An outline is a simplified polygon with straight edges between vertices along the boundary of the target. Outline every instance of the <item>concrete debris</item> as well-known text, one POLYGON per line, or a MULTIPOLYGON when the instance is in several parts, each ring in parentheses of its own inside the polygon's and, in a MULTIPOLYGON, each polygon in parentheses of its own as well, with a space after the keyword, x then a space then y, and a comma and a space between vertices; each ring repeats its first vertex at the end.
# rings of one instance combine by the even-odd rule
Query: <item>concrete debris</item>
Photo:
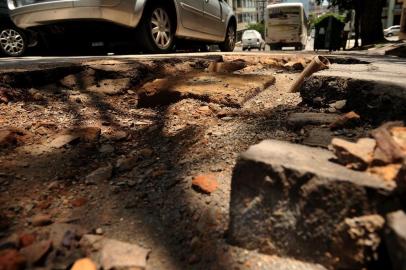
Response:
POLYGON ((15 132, 11 130, 5 129, 4 130, 0 130, 0 147, 4 147, 14 145, 17 143, 17 137, 15 132))
POLYGON ((335 135, 334 134, 329 128, 317 127, 312 127, 309 129, 304 129, 306 137, 304 138, 302 142, 304 145, 311 146, 326 148, 328 148, 331 143, 331 142, 335 135))
POLYGON ((98 127, 86 127, 82 128, 74 129, 70 130, 66 130, 55 136, 53 140, 48 144, 49 147, 54 148, 61 148, 66 146, 66 145, 74 143, 80 140, 84 142, 95 142, 99 140, 101 132, 101 129, 98 127))
POLYGON ((396 186, 391 182, 386 182, 375 176, 351 170, 331 161, 334 157, 333 153, 325 150, 287 143, 280 141, 270 140, 251 147, 248 151, 241 155, 234 170, 232 179, 230 213, 229 242, 248 249, 257 249, 262 253, 285 255, 316 262, 329 266, 340 268, 345 261, 345 266, 358 267, 360 263, 365 265, 368 255, 359 257, 360 253, 366 254, 370 251, 364 246, 357 246, 358 241, 364 240, 363 235, 349 239, 351 245, 359 247, 357 254, 342 247, 341 242, 335 237, 339 233, 337 225, 355 217, 369 216, 371 212, 378 212, 378 206, 390 197, 396 186), (337 249, 343 252, 337 254, 337 249))
POLYGON ((61 135, 57 135, 49 144, 50 147, 55 148, 60 148, 65 147, 65 146, 74 142, 80 138, 80 136, 75 134, 59 134, 61 135))
POLYGON ((17 251, 18 250, 12 249, 6 249, 4 250, 0 250, 0 269, 5 270, 21 270, 25 269, 27 262, 26 257, 17 251))
POLYGON ((347 218, 337 226, 336 242, 337 241, 336 249, 333 254, 338 258, 340 258, 340 268, 346 269, 350 269, 354 267, 354 265, 358 265, 358 268, 362 268, 366 262, 375 261, 378 257, 378 248, 381 242, 381 238, 380 236, 386 220, 380 215, 368 215, 352 218, 347 218))
POLYGON ((400 177, 401 167, 402 169, 402 164, 388 164, 390 165, 379 166, 369 167, 367 171, 372 174, 374 174, 378 176, 387 181, 395 181, 400 177))
POLYGON ((251 74, 237 75, 239 74, 213 74, 209 76, 205 73, 201 73, 182 76, 169 77, 161 79, 157 79, 144 85, 139 93, 139 105, 143 107, 150 107, 162 105, 168 105, 177 102, 182 99, 192 98, 208 102, 212 102, 234 107, 240 107, 248 100, 270 86, 275 82, 275 78, 269 75, 267 76, 251 74))
POLYGON ((211 62, 208 67, 208 71, 210 72, 219 73, 231 73, 245 68, 246 66, 247 68, 247 64, 245 61, 241 60, 233 60, 235 61, 225 62, 211 62))
POLYGON ((376 142, 374 139, 366 138, 359 139, 356 143, 349 142, 345 140, 337 138, 334 138, 331 143, 332 148, 334 153, 338 158, 339 162, 345 165, 350 168, 357 170, 365 170, 371 163, 373 159, 373 154, 376 146, 376 142))
POLYGON ((150 251, 146 249, 142 248, 137 245, 127 243, 107 238, 97 235, 84 235, 80 242, 81 246, 86 249, 91 258, 98 258, 98 261, 102 268, 106 270, 119 269, 125 270, 138 269, 145 269, 148 255, 150 251))
POLYGON ((33 226, 44 226, 49 225, 53 223, 53 221, 51 216, 46 214, 39 214, 35 216, 30 220, 30 221, 33 226))
POLYGON ((406 270, 406 213, 400 210, 395 212, 390 213, 386 216, 387 222, 385 233, 385 242, 393 265, 393 269, 400 270, 406 270))
POLYGON ((88 175, 86 177, 85 182, 89 184, 93 184, 100 183, 106 181, 107 181, 112 177, 113 169, 112 165, 109 164, 109 165, 102 167, 99 168, 94 171, 88 175))
POLYGON ((345 107, 347 103, 347 100, 341 100, 334 102, 330 104, 330 107, 335 109, 338 110, 343 110, 345 107))
POLYGON ((288 70, 297 71, 302 71, 306 66, 306 61, 303 59, 302 59, 298 61, 291 61, 285 64, 284 63, 284 68, 287 68, 288 70))
POLYGON ((128 171, 132 169, 137 165, 138 161, 138 156, 130 156, 126 157, 122 157, 117 160, 116 163, 115 167, 118 172, 123 172, 128 171))
POLYGON ((21 249, 20 252, 26 259, 28 264, 32 266, 33 265, 43 259, 50 251, 52 247, 52 241, 50 240, 45 240, 33 244, 28 246, 21 249))

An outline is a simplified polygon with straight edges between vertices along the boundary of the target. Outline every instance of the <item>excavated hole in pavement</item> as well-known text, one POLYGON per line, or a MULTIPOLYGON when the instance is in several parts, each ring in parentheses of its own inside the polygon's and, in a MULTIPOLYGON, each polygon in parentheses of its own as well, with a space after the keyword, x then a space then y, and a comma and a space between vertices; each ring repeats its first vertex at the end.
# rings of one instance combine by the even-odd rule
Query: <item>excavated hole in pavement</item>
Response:
POLYGON ((337 101, 345 100, 346 104, 342 111, 347 112, 354 111, 360 115, 362 120, 370 123, 376 126, 384 122, 399 120, 404 121, 406 118, 406 89, 399 85, 385 82, 371 81, 340 77, 320 76, 315 75, 306 80, 300 92, 304 104, 316 108, 328 108, 337 101))
MULTIPOLYGON (((0 75, 0 99, 3 95, 10 100, 6 102, 12 107, 14 102, 29 101, 46 104, 46 98, 55 99, 52 95, 62 95, 68 102, 69 96, 66 92, 75 92, 74 96, 78 96, 82 93, 92 93, 107 98, 122 98, 125 102, 129 102, 125 110, 136 109, 141 105, 155 109, 161 109, 165 113, 166 106, 172 106, 176 109, 184 104, 193 105, 180 112, 186 115, 193 114, 196 107, 202 109, 203 114, 212 108, 206 108, 205 102, 213 103, 227 109, 243 107, 246 102, 255 98, 273 83, 273 76, 277 78, 286 74, 296 74, 300 72, 291 59, 277 59, 269 58, 260 63, 255 59, 248 61, 243 65, 237 59, 225 62, 239 62, 226 68, 224 74, 214 75, 206 70, 217 60, 210 59, 190 60, 183 60, 179 59, 124 63, 100 63, 53 68, 31 71, 7 72, 0 75), (164 94, 158 98, 148 103, 136 95, 146 84, 156 91, 154 83, 161 83, 164 78, 170 78, 171 82, 177 81, 176 89, 165 88, 164 93, 168 90, 176 90, 168 95, 164 94), (238 78, 234 83, 239 88, 243 89, 252 82, 258 83, 250 86, 249 91, 225 92, 214 90, 215 95, 205 92, 183 92, 196 83, 199 87, 212 83, 217 84, 216 89, 221 88, 222 90, 235 87, 226 80, 235 77, 235 72, 242 74, 242 83, 238 78), (15 89, 16 96, 6 94, 15 89), (182 80, 186 74, 190 74, 187 80, 182 80), (268 69, 272 69, 271 73, 264 72, 268 69), (171 99, 171 94, 176 97, 171 99), (245 77, 248 73, 251 77, 245 77), (256 78, 256 82, 251 78, 256 78)), ((377 113, 383 108, 391 109, 391 106, 376 109, 367 104, 362 100, 371 95, 368 90, 379 86, 367 84, 368 82, 345 80, 338 78, 323 79, 316 75, 306 81, 302 91, 303 105, 289 108, 289 112, 316 111, 326 108, 335 101, 346 99, 348 103, 345 111, 356 109, 361 104, 363 109, 358 111, 364 118, 372 120, 376 117, 367 117, 372 113, 377 113), (356 92, 359 88, 364 89, 360 93, 356 92), (305 91, 308 87, 311 91, 305 91)), ((153 126, 142 131, 144 137, 148 136, 152 142, 156 138, 160 141, 157 148, 166 154, 179 145, 177 138, 185 148, 193 148, 203 136, 202 141, 207 140, 202 133, 203 128, 195 130, 192 137, 186 132, 175 136, 162 139, 159 131, 153 126)), ((161 202, 158 195, 165 194, 172 201, 176 203, 183 192, 177 191, 175 198, 162 191, 168 187, 172 189, 168 194, 177 190, 178 180, 170 182, 165 179, 160 186, 150 188, 145 194, 141 194, 137 202, 142 203, 144 198, 149 198, 148 204, 153 204, 156 200, 158 207, 154 211, 162 210, 167 215, 168 223, 174 224, 169 218, 184 215, 188 210, 166 213, 165 202, 161 202)), ((266 138, 272 131, 272 135, 279 134, 277 139, 288 140, 293 138, 285 136, 284 123, 276 127, 252 132, 256 133, 263 133, 257 138, 266 138)), ((214 128, 214 132, 209 130, 208 135, 216 137, 221 141, 216 147, 212 147, 210 151, 218 152, 229 145, 221 145, 223 136, 227 136, 233 139, 238 139, 239 133, 229 135, 220 132, 214 128)), ((140 170, 148 171, 148 167, 159 161, 149 161, 145 159, 138 162, 142 163, 140 170)), ((215 194, 217 198, 212 200, 221 205, 226 203, 224 194, 215 194)), ((211 238, 223 238, 222 231, 207 229, 210 233, 214 232, 211 238)), ((403 115, 399 105, 395 105, 397 109, 391 114, 395 119, 403 115)), ((69 178, 79 174, 85 175, 83 171, 75 172, 59 176, 69 178)), ((335 60, 339 64, 357 63, 353 59, 345 60, 335 60)), ((236 159, 229 153, 222 158, 231 164, 233 163, 227 159, 236 159)), ((202 196, 201 203, 213 205, 207 198, 202 196)), ((196 157, 191 161, 195 165, 200 162, 201 157, 196 157)), ((234 123, 227 124, 228 119, 221 119, 221 125, 226 126, 234 123)), ((259 134, 250 135, 246 137, 254 142, 259 139, 252 139, 259 134)), ((184 240, 176 234, 173 241, 180 242, 184 240)), ((83 166, 79 160, 72 164, 78 168, 83 166)), ((218 123, 209 121, 207 125, 216 127, 218 123)), ((129 146, 133 147, 139 142, 134 139, 129 146)), ((279 111, 274 111, 274 118, 278 118, 279 111)), ((384 97, 376 97, 375 100, 381 102, 384 97)), ((187 156, 181 161, 187 163, 189 157, 187 156)), ((209 227, 213 225, 203 223, 202 227, 209 227)), ((128 153, 120 149, 119 155, 128 153)), ((86 161, 87 152, 81 157, 86 161)), ((239 148, 244 150, 248 145, 244 145, 239 148)), ((217 172, 219 164, 212 170, 217 172)), ((123 176, 115 173, 114 178, 123 176)), ((149 148, 156 145, 150 143, 149 148)), ((96 150, 95 155, 100 155, 96 150)), ((207 216, 212 216, 211 211, 207 216)), ((90 169, 94 169, 94 163, 90 169)), ((137 170, 137 174, 143 173, 137 170)), ((171 174, 174 178, 177 174, 171 174)), ((203 212, 203 218, 207 212, 203 212)), ((306 58, 305 62, 311 60, 306 58)), ((95 163, 94 159, 89 161, 95 163)), ((169 169, 164 167, 163 171, 169 169)), ((140 186, 146 184, 141 182, 140 186)), ((192 224, 197 223, 191 220, 192 224)), ((105 162, 105 158, 100 160, 105 162)), ((112 107, 108 108, 113 111, 112 107)))

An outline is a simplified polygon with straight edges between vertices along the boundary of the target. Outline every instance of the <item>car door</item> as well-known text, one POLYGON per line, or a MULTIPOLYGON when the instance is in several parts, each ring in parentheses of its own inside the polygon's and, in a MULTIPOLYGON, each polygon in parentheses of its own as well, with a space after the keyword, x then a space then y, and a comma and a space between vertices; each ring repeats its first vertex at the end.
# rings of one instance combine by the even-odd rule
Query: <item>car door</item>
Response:
POLYGON ((224 36, 225 29, 223 16, 223 12, 221 0, 204 0, 204 16, 205 22, 203 25, 204 31, 207 33, 218 36, 224 36))
POLYGON ((74 6, 79 7, 104 7, 115 6, 119 4, 120 4, 121 0, 79 0, 74 2, 74 6))
POLYGON ((204 23, 203 16, 203 10, 204 6, 203 4, 205 0, 178 0, 178 1, 180 8, 180 12, 181 22, 184 28, 195 31, 202 32, 202 24, 204 23))

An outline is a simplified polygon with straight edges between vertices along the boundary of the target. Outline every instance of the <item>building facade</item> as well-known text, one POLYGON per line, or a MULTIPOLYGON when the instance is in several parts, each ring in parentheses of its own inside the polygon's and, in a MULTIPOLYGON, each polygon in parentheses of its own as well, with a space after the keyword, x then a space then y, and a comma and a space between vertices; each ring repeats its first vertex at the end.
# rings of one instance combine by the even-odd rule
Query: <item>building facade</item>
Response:
POLYGON ((401 18, 401 23, 400 21, 401 28, 400 35, 399 33, 399 38, 403 40, 406 40, 406 0, 404 0, 403 3, 401 18))
POLYGON ((247 29, 249 24, 260 22, 262 20, 259 20, 260 16, 257 9, 258 5, 258 0, 229 0, 227 1, 233 9, 236 16, 237 22, 237 40, 240 40, 243 32, 247 29))
POLYGON ((382 17, 382 21, 384 28, 387 28, 394 25, 400 25, 402 12, 403 0, 387 0, 385 5, 383 9, 382 17))

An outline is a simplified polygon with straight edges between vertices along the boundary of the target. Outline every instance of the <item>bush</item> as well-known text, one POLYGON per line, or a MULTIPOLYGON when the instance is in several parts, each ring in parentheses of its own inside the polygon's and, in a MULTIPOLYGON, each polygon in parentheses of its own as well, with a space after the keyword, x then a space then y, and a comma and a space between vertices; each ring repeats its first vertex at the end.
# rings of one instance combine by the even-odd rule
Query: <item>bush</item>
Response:
POLYGON ((262 23, 255 23, 253 24, 249 24, 247 29, 250 30, 254 30, 258 31, 261 35, 263 37, 264 37, 265 31, 265 25, 262 23))

